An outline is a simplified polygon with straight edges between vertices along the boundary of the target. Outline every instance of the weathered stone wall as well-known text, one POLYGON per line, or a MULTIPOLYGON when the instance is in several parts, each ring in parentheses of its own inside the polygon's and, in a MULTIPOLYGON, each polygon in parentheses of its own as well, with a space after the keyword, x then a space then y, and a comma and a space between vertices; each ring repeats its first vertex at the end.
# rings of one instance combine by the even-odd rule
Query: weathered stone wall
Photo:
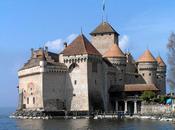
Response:
POLYGON ((167 105, 157 104, 143 104, 142 102, 141 109, 141 114, 149 115, 154 114, 161 114, 170 113, 172 109, 171 110, 171 105, 167 105))
POLYGON ((142 76, 140 74, 134 73, 126 73, 125 76, 125 84, 145 84, 146 83, 142 76))
POLYGON ((159 87, 157 88, 161 90, 160 93, 161 94, 166 94, 166 67, 158 67, 157 70, 157 75, 156 75, 157 77, 157 81, 156 86, 159 87))
POLYGON ((118 44, 117 40, 118 42, 118 40, 116 35, 114 34, 102 34, 104 35, 100 35, 92 36, 92 40, 91 41, 94 47, 103 55, 112 45, 113 44, 115 43, 118 44))
POLYGON ((95 58, 93 58, 88 61, 88 82, 89 94, 90 110, 104 110, 106 109, 105 98, 104 96, 106 92, 105 87, 106 87, 105 84, 105 76, 103 75, 104 71, 102 61, 103 60, 99 57, 95 58), (97 66, 97 71, 95 72, 93 72, 93 67, 96 67, 94 66, 93 66, 93 62, 97 65, 96 68, 97 66))
POLYGON ((23 101, 22 99, 23 103, 21 104, 24 104, 25 108, 30 109, 36 109, 40 108, 43 109, 43 88, 42 90, 43 82, 42 83, 43 79, 42 73, 41 73, 38 71, 36 71, 40 69, 40 67, 38 67, 34 68, 28 69, 24 71, 19 71, 18 76, 19 74, 19 93, 23 93, 23 101), (27 74, 31 74, 32 71, 35 72, 35 73, 31 75, 27 75, 27 74))
POLYGON ((139 63, 138 66, 138 72, 143 78, 147 84, 156 84, 156 78, 157 64, 155 63, 139 63))
POLYGON ((66 81, 66 72, 45 72, 43 75, 43 94, 44 106, 44 110, 47 111, 56 111, 65 109, 66 106, 65 101, 65 91, 66 83, 65 85, 66 81))
POLYGON ((67 99, 67 103, 68 109, 70 109, 72 111, 89 111, 89 106, 88 89, 88 78, 87 65, 87 55, 82 55, 84 56, 69 56, 71 57, 64 56, 64 60, 68 59, 68 62, 65 62, 66 65, 69 69, 69 74, 67 78, 67 84, 68 84, 66 89, 69 89, 66 91, 67 99), (78 57, 80 59, 78 62, 78 57), (73 65, 73 64, 75 64, 74 68, 73 65), (76 57, 77 59, 75 62, 76 57), (71 91, 72 88, 72 93, 71 91))

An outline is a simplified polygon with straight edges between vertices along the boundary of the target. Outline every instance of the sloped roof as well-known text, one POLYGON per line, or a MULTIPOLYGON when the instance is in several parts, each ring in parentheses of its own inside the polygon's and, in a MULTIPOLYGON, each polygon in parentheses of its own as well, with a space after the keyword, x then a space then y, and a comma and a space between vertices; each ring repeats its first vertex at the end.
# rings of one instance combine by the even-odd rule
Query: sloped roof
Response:
POLYGON ((149 50, 147 50, 139 57, 138 62, 156 62, 156 60, 152 54, 149 50))
POLYGON ((98 34, 111 33, 115 33, 119 35, 115 30, 110 24, 106 22, 103 22, 93 30, 90 34, 93 35, 98 34))
POLYGON ((150 91, 159 91, 159 89, 153 84, 125 84, 123 87, 118 85, 114 85, 110 87, 109 92, 118 92, 116 91, 121 92, 123 91, 128 92, 135 92, 150 91))
POLYGON ((104 57, 110 58, 115 57, 125 57, 124 53, 122 51, 117 44, 113 44, 110 48, 110 49, 105 52, 103 56, 104 57))
POLYGON ((163 67, 166 66, 165 62, 163 60, 159 55, 156 59, 156 60, 158 64, 158 65, 163 67))
POLYGON ((59 63, 58 58, 58 54, 50 52, 47 51, 41 48, 37 50, 33 52, 32 51, 32 55, 31 57, 23 66, 20 70, 22 70, 30 68, 37 66, 41 65, 40 64, 40 61, 45 61, 47 64, 47 66, 56 66, 60 68, 65 70, 66 69, 67 69, 66 65, 62 63, 59 63))
POLYGON ((159 89, 153 84, 126 84, 124 87, 124 91, 126 92, 139 91, 158 91, 159 89))
POLYGON ((64 49, 62 53, 63 53, 64 56, 77 55, 85 54, 94 55, 101 56, 101 55, 98 51, 90 42, 83 34, 81 35, 80 35, 68 46, 64 49))

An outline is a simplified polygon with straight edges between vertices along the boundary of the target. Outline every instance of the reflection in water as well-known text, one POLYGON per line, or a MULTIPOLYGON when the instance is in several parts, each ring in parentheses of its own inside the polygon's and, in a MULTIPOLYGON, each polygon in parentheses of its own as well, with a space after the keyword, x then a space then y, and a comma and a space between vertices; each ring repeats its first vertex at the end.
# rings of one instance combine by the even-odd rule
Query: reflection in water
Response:
POLYGON ((89 125, 89 121, 88 119, 84 119, 70 120, 65 120, 62 119, 58 120, 17 120, 16 122, 19 129, 24 130, 87 130, 89 125))
POLYGON ((106 120, 91 120, 85 119, 69 120, 65 120, 62 119, 58 120, 16 120, 17 125, 18 129, 25 130, 173 130, 175 129, 175 125, 169 122, 164 122, 148 120, 106 120))

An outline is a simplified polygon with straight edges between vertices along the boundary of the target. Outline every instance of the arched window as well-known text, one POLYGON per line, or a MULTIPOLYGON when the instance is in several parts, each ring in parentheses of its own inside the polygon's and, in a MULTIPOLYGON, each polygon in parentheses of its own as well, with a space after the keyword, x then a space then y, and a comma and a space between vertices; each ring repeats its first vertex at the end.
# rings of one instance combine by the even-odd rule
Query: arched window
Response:
POLYGON ((72 63, 69 67, 69 72, 72 72, 73 69, 77 67, 79 67, 76 63, 72 63))

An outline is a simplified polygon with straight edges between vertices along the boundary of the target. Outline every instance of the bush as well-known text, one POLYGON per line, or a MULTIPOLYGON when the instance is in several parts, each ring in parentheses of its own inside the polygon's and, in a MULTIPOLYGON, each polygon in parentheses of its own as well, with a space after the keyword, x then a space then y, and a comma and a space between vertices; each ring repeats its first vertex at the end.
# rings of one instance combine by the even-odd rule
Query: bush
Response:
POLYGON ((154 97, 155 99, 156 94, 152 91, 144 91, 141 96, 140 95, 141 100, 148 102, 153 101, 154 97))

